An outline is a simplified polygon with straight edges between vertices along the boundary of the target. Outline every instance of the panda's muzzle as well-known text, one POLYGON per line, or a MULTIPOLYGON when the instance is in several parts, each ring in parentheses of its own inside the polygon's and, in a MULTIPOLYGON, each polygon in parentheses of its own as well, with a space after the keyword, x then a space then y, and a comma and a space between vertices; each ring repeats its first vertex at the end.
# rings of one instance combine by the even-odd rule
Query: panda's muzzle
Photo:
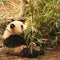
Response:
POLYGON ((11 24, 10 27, 12 29, 16 26, 13 24, 11 24))

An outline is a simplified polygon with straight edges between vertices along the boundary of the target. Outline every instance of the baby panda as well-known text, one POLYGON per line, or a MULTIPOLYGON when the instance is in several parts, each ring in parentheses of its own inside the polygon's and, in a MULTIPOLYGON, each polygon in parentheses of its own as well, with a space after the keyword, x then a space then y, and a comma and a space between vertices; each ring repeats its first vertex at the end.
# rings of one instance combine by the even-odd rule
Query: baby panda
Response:
POLYGON ((25 42, 26 42, 26 39, 24 39, 24 32, 26 28, 26 26, 23 22, 19 21, 12 21, 12 22, 8 24, 3 35, 3 42, 5 50, 7 53, 15 55, 19 55, 23 57, 32 57, 30 58, 35 57, 37 57, 39 55, 43 55, 44 53, 44 52, 43 49, 42 51, 40 47, 35 45, 31 46, 31 47, 29 46, 27 46, 25 42), (32 50, 31 52, 31 48, 32 47, 32 50))

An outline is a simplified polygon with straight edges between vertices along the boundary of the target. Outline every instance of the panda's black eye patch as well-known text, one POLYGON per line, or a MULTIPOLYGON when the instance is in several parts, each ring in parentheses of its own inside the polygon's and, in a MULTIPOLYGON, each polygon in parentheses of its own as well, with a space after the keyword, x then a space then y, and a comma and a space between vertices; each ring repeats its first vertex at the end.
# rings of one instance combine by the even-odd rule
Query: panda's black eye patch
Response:
POLYGON ((16 26, 13 24, 11 24, 10 27, 12 29, 16 26))
POLYGON ((23 25, 21 25, 22 30, 23 29, 23 25))

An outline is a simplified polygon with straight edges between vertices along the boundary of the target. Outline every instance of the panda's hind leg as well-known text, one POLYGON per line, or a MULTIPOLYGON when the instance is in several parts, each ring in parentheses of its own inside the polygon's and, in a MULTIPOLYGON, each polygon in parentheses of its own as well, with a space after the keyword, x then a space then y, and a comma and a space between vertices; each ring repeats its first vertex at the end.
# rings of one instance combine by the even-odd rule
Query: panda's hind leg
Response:
POLYGON ((39 55, 44 55, 44 50, 42 48, 39 52, 39 55))
POLYGON ((22 56, 25 57, 32 58, 32 55, 29 48, 24 48, 22 52, 23 52, 22 56))
POLYGON ((31 48, 24 48, 22 52, 23 52, 22 56, 25 57, 32 58, 36 57, 40 55, 44 55, 44 50, 37 51, 37 50, 32 49, 32 53, 30 49, 31 48))
POLYGON ((41 49, 40 51, 34 50, 33 48, 32 53, 32 57, 36 57, 42 55, 44 55, 44 50, 41 49))

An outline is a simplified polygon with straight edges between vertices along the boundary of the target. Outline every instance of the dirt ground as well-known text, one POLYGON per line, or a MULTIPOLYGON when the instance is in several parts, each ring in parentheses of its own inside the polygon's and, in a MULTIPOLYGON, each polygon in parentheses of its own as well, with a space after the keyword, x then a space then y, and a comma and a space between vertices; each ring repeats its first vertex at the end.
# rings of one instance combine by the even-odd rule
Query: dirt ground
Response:
POLYGON ((15 56, 7 54, 3 51, 1 45, 0 47, 0 60, 60 60, 60 47, 54 50, 46 51, 44 55, 42 56, 40 56, 36 58, 24 58, 19 56, 15 56))
POLYGON ((60 60, 60 48, 57 48, 59 49, 48 51, 46 52, 44 56, 41 56, 40 60, 60 60))

